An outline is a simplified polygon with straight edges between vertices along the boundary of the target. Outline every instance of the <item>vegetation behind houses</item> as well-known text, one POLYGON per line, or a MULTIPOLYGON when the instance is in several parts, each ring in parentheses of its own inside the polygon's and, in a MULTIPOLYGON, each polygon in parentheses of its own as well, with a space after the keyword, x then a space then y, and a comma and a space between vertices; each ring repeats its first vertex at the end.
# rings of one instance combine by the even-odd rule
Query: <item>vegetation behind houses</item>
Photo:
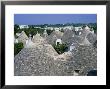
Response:
POLYGON ((19 42, 21 43, 15 43, 14 46, 14 56, 18 54, 21 50, 22 49, 24 48, 23 43, 19 42))

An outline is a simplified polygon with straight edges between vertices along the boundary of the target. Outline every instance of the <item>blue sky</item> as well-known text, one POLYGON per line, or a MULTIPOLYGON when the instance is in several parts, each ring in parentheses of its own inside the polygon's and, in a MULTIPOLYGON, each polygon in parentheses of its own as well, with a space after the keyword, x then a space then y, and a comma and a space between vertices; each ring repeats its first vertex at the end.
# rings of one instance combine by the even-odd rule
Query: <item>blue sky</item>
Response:
POLYGON ((30 25, 45 24, 58 24, 73 23, 96 23, 97 21, 97 15, 95 14, 15 14, 14 17, 14 24, 23 25, 30 25))

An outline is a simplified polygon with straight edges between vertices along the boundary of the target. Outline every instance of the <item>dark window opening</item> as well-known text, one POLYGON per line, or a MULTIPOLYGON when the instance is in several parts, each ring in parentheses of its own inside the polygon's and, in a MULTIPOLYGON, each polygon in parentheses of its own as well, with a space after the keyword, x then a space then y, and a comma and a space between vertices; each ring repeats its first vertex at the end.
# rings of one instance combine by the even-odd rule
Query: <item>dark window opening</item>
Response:
POLYGON ((79 70, 73 70, 77 73, 79 73, 81 71, 79 70))
POLYGON ((87 76, 97 76, 97 70, 92 70, 88 72, 87 76))
POLYGON ((61 42, 57 42, 57 45, 61 44, 59 43, 61 42))

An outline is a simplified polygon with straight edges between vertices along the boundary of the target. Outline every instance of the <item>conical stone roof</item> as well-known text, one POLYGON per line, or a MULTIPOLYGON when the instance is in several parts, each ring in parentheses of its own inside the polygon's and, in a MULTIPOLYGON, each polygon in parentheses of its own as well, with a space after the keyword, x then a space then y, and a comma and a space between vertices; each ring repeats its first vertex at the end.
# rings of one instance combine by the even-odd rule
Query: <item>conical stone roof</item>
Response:
POLYGON ((53 69, 54 69, 52 65, 53 65, 54 62, 52 61, 54 61, 53 58, 52 58, 44 53, 44 52, 39 51, 39 49, 37 48, 25 48, 21 50, 20 53, 17 54, 14 59, 14 75, 17 76, 44 76, 49 75, 47 76, 52 75, 53 75, 54 71, 53 73, 53 69))
POLYGON ((32 41, 37 44, 46 44, 47 43, 46 39, 40 36, 40 34, 36 34, 35 37, 34 35, 32 41))
POLYGON ((74 31, 70 30, 66 30, 68 31, 65 31, 62 37, 62 40, 64 40, 68 39, 74 35, 75 34, 74 31))
POLYGON ((87 72, 91 70, 92 69, 97 69, 97 49, 92 46, 86 46, 82 45, 84 46, 81 45, 77 47, 76 47, 74 51, 73 49, 73 53, 72 51, 74 58, 73 62, 74 60, 74 67, 75 69, 79 69, 81 71, 80 74, 81 75, 87 75, 87 72))
POLYGON ((54 31, 45 39, 47 40, 49 44, 55 44, 55 42, 57 39, 61 39, 63 35, 63 33, 59 31, 54 31))
POLYGON ((66 52, 61 55, 57 55, 51 47, 46 45, 43 48, 40 44, 38 47, 34 48, 25 48, 23 49, 15 56, 14 61, 14 72, 15 76, 73 76, 74 74, 74 70, 79 69, 80 71, 79 75, 87 75, 87 72, 95 68, 96 70, 97 68, 97 54, 96 49, 95 49, 91 46, 80 46, 76 47, 74 51, 72 53, 68 52, 66 52), (50 53, 49 50, 49 49, 51 49, 50 53), (54 53, 55 55, 52 54, 54 53), (55 59, 56 56, 56 61, 55 59))
POLYGON ((80 35, 76 35, 74 31, 70 30, 66 30, 68 31, 64 32, 64 34, 62 38, 62 41, 68 45, 69 47, 72 43, 76 43, 80 45, 91 45, 91 44, 86 37, 90 32, 91 31, 86 30, 82 30, 80 35))
POLYGON ((23 47, 28 48, 35 48, 36 46, 36 44, 32 42, 33 41, 29 38, 26 42, 25 46, 23 47))
POLYGON ((97 38, 96 34, 90 33, 86 36, 86 37, 88 41, 92 44, 94 44, 96 42, 97 38))
POLYGON ((88 46, 92 44, 86 39, 88 38, 85 38, 82 40, 83 41, 78 44, 83 45, 88 46))
POLYGON ((24 31, 22 31, 18 38, 17 38, 19 42, 21 42, 25 45, 26 44, 26 40, 28 40, 28 36, 26 35, 24 31))
POLYGON ((72 69, 68 69, 70 65, 70 62, 68 62, 60 60, 54 60, 54 57, 51 56, 51 53, 50 55, 46 54, 46 53, 45 49, 42 49, 42 51, 37 48, 25 48, 23 49, 15 56, 14 61, 14 75, 17 76, 60 76, 73 75, 73 65, 72 67, 73 63, 72 65, 71 63, 72 69))
MULTIPOLYGON (((43 38, 38 34, 36 34, 32 40, 36 45, 34 48, 24 48, 15 56, 14 61, 14 75, 17 76, 73 76, 74 74, 74 70, 78 69, 82 71, 78 74, 81 75, 87 75, 87 72, 94 68, 97 69, 97 49, 92 46, 79 45, 71 52, 73 53, 68 52, 62 53, 64 54, 58 55, 58 54, 52 46, 46 42, 44 38, 43 38)), ((73 41, 79 40, 84 41, 84 40, 77 36, 75 36, 73 41)))

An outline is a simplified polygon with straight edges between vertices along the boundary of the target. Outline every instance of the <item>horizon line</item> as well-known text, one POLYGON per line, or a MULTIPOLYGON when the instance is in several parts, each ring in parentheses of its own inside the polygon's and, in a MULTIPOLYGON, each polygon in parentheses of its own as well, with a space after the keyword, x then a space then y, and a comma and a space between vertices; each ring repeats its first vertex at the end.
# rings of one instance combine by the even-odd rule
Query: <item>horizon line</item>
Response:
MULTIPOLYGON (((60 25, 65 24, 63 25, 70 24, 89 24, 98 23, 96 22, 91 22, 89 23, 63 23, 51 24, 46 23, 44 24, 17 24, 17 25, 47 25, 45 24, 49 25, 53 25, 62 24, 60 25)), ((16 25, 16 22, 15 24, 13 25, 16 25)))

